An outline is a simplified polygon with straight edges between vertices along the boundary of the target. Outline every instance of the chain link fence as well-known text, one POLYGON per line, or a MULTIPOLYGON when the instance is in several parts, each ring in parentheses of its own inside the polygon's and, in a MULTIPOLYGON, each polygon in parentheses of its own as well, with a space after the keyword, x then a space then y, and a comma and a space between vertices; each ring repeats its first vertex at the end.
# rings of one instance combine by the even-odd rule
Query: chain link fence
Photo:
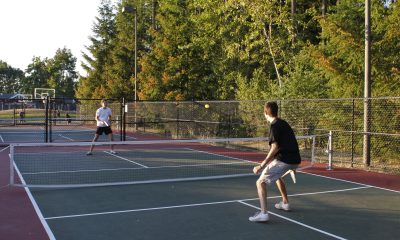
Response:
MULTIPOLYGON (((334 135, 333 147, 334 151, 333 164, 337 165, 363 168, 400 174, 400 161, 398 157, 400 150, 400 97, 386 97, 382 98, 371 98, 369 126, 370 131, 365 133, 363 128, 364 98, 342 99, 313 99, 277 100, 280 109, 279 116, 289 122, 298 136, 317 135, 323 135, 332 130, 334 135), (363 138, 365 134, 371 137, 371 162, 367 167, 363 158, 363 138)), ((126 125, 128 131, 136 131, 167 136, 175 139, 196 138, 227 138, 266 137, 270 129, 263 116, 263 108, 266 101, 212 101, 168 102, 145 102, 127 103, 128 111, 126 115, 126 125)), ((323 150, 326 146, 326 138, 321 138, 316 144, 323 150)))
MULTIPOLYGON (((362 168, 400 174, 400 161, 398 156, 400 152, 400 97, 369 98, 370 106, 369 132, 364 132, 364 98, 344 99, 311 99, 277 100, 279 107, 279 116, 287 121, 294 129, 297 136, 319 135, 326 136, 317 138, 315 143, 321 153, 316 157, 322 162, 326 161, 327 157, 323 155, 327 148, 327 135, 329 131, 333 131, 333 164, 344 166, 362 168), (371 162, 367 166, 363 158, 363 139, 366 134, 370 137, 371 162)), ((159 135, 174 139, 213 138, 241 138, 268 137, 269 127, 264 118, 263 109, 266 100, 254 101, 205 101, 149 102, 139 101, 125 104, 124 100, 109 100, 109 106, 113 112, 113 130, 115 134, 115 140, 125 140, 125 130, 129 134, 136 132, 159 135)), ((95 113, 100 106, 100 99, 49 99, 47 106, 44 100, 34 99, 29 103, 18 100, 1 101, 0 118, 0 139, 3 143, 12 142, 33 142, 92 141, 96 126, 95 113)), ((310 145, 310 141, 305 141, 300 144, 302 149, 307 149, 310 145)))
MULTIPOLYGON (((11 99, 0 101, 0 143, 6 144, 10 143, 33 142, 60 142, 83 141, 92 141, 96 128, 95 112, 101 105, 101 99, 82 99, 60 98, 49 98, 47 99, 31 99, 27 102, 19 99, 11 99)), ((110 99, 108 106, 112 109, 113 115, 113 123, 112 127, 115 140, 123 140, 122 130, 123 126, 122 109, 123 104, 121 100, 116 100, 110 99)))

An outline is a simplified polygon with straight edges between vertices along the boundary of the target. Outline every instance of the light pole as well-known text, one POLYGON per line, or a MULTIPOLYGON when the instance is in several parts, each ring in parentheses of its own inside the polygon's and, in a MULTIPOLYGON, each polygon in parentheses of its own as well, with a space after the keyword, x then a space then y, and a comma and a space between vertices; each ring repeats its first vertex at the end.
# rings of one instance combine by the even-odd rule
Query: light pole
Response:
POLYGON ((137 113, 136 115, 137 107, 137 62, 137 10, 136 8, 129 5, 126 6, 122 8, 122 10, 123 13, 133 13, 134 15, 134 30, 135 48, 134 67, 134 76, 135 80, 134 85, 134 114, 135 130, 137 130, 137 113))
POLYGON ((134 13, 134 30, 135 48, 134 67, 134 76, 135 80, 134 89, 135 87, 134 96, 134 100, 136 103, 137 99, 137 12, 136 8, 133 7, 129 5, 126 6, 122 8, 122 10, 123 13, 134 13))
POLYGON ((364 77, 364 126, 363 149, 363 160, 365 167, 369 167, 370 163, 371 141, 369 133, 371 128, 371 101, 370 96, 371 98, 371 0, 365 0, 365 67, 364 72, 365 70, 364 77))

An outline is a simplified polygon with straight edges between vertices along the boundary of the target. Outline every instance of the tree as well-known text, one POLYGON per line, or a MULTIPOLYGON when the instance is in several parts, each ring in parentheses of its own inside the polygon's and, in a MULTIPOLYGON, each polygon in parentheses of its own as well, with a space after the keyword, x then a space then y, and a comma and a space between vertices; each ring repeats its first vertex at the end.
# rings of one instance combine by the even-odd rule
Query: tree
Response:
POLYGON ((15 93, 20 91, 21 85, 24 80, 24 73, 22 70, 15 68, 12 67, 5 62, 0 60, 0 92, 5 93, 15 93))
POLYGON ((22 82, 22 91, 26 93, 29 93, 34 94, 34 88, 49 88, 49 84, 48 81, 50 76, 47 67, 47 63, 48 59, 46 57, 43 61, 40 57, 33 57, 32 59, 32 63, 29 64, 27 68, 25 73, 26 77, 25 78, 22 82))
MULTIPOLYGON (((322 71, 330 90, 329 97, 363 97, 364 61, 364 0, 342 0, 337 2, 336 6, 331 7, 331 14, 319 19, 322 29, 321 37, 323 40, 318 46, 310 48, 312 57, 315 59, 315 67, 316 71, 322 71)), ((398 44, 399 37, 397 27, 399 17, 396 18, 396 3, 391 4, 389 8, 385 7, 385 2, 380 0, 372 0, 372 33, 373 37, 372 42, 372 80, 373 84, 372 91, 372 96, 380 96, 393 93, 400 88, 397 80, 396 82, 396 69, 398 69, 398 57, 396 53, 400 50, 398 44)))
POLYGON ((396 1, 397 2, 392 1, 387 7, 383 6, 380 2, 373 2, 372 15, 374 24, 373 25, 373 30, 374 36, 372 48, 372 64, 373 68, 372 75, 373 83, 372 92, 373 96, 400 96, 400 57, 398 53, 400 52, 400 32, 398 27, 400 20, 400 2, 396 1))
POLYGON ((55 56, 47 61, 47 67, 49 74, 48 84, 50 88, 54 88, 57 94, 66 97, 74 97, 75 93, 75 81, 78 77, 76 70, 75 72, 76 58, 72 54, 69 49, 64 48, 57 50, 55 56))
POLYGON ((111 56, 115 41, 116 32, 114 6, 110 0, 102 0, 99 8, 98 9, 99 14, 92 28, 93 36, 89 37, 91 45, 86 47, 89 53, 82 53, 85 60, 82 64, 83 69, 86 71, 86 76, 82 76, 80 77, 76 94, 79 98, 89 98, 93 97, 97 98, 102 97, 107 97, 108 82, 110 78, 109 70, 113 64, 111 56))
POLYGON ((164 1, 159 3, 158 14, 157 20, 160 27, 159 31, 150 30, 154 41, 151 48, 153 50, 146 56, 144 56, 140 63, 143 71, 140 73, 141 85, 139 96, 143 99, 183 100, 194 99, 196 94, 195 88, 194 77, 195 73, 190 71, 196 66, 190 63, 199 55, 194 52, 190 43, 190 39, 193 29, 193 25, 189 18, 189 7, 186 1, 178 0, 164 1))

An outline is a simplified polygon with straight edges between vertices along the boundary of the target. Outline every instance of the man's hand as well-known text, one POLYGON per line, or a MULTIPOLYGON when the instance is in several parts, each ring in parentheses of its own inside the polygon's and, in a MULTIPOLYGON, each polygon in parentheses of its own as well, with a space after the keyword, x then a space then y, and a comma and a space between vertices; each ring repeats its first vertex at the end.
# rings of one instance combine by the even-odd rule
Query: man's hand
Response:
POLYGON ((262 169, 260 165, 258 165, 253 168, 253 173, 255 174, 259 174, 260 173, 262 169))

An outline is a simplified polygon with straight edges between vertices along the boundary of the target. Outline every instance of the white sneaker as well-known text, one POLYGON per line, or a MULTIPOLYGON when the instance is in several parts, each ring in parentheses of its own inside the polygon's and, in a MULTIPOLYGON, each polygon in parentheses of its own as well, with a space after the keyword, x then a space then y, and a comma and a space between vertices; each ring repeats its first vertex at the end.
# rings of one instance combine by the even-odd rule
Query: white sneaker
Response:
POLYGON ((249 221, 254 222, 265 222, 269 220, 269 216, 268 213, 256 212, 253 216, 249 217, 249 221))
POLYGON ((85 154, 88 156, 94 154, 90 151, 85 154))
POLYGON ((281 202, 275 204, 275 208, 280 210, 289 211, 291 210, 290 207, 289 203, 286 203, 286 204, 281 201, 281 202))
POLYGON ((117 154, 116 151, 111 150, 110 153, 113 154, 117 154))

